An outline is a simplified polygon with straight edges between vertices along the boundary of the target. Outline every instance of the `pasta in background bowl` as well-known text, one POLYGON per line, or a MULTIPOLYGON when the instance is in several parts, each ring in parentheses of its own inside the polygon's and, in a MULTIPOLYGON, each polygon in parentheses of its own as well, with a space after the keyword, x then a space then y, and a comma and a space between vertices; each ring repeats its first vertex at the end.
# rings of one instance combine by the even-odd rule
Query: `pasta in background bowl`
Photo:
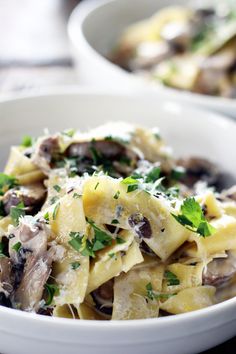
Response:
POLYGON ((3 154, 13 145, 4 173, 1 177, 1 296, 1 350, 10 353, 48 350, 61 353, 68 351, 88 353, 95 351, 120 353, 129 346, 130 353, 172 353, 188 353, 203 350, 235 334, 232 324, 236 319, 234 299, 218 303, 234 296, 235 222, 234 189, 226 190, 232 185, 235 175, 235 163, 231 158, 234 147, 235 125, 231 121, 213 114, 196 111, 167 102, 161 103, 149 98, 70 93, 20 99, 0 103, 0 112, 2 124, 1 143, 3 154), (16 337, 15 344, 6 339, 14 333, 16 337), (217 190, 216 194, 206 187, 206 183, 217 190), (36 139, 40 134, 47 125, 49 130, 36 139), (209 341, 198 341, 204 335, 209 341), (172 144, 174 155, 169 147, 168 140, 172 144), (22 118, 17 122, 19 111, 22 118), (198 311, 182 314, 194 310, 198 311))
MULTIPOLYGON (((135 92, 141 92, 174 99, 179 101, 209 108, 235 117, 236 107, 235 99, 226 97, 234 97, 234 78, 228 80, 228 75, 234 74, 234 54, 235 20, 232 14, 229 26, 224 27, 224 21, 219 20, 221 26, 216 26, 217 30, 211 38, 212 42, 205 41, 205 36, 213 22, 213 32, 215 24, 214 16, 209 20, 203 18, 203 24, 199 24, 197 16, 193 14, 193 24, 189 24, 191 30, 186 29, 185 22, 191 13, 191 9, 201 4, 203 8, 212 4, 219 5, 219 0, 199 1, 176 0, 172 11, 173 1, 169 0, 112 0, 99 1, 89 0, 78 5, 71 15, 68 27, 69 36, 71 40, 75 62, 80 82, 86 85, 108 88, 116 87, 122 90, 126 89, 135 92), (175 48, 169 48, 169 43, 158 42, 160 30, 165 23, 171 22, 171 18, 175 22, 169 29, 174 32, 184 30, 189 34, 195 35, 199 28, 204 29, 209 23, 209 27, 195 38, 195 44, 204 44, 203 51, 198 56, 190 54, 173 55, 175 48), (228 41, 232 37, 232 45, 223 50, 223 54, 209 55, 228 41), (148 61, 150 56, 156 60, 158 65, 154 66, 152 70, 140 70, 140 64, 153 64, 152 60, 148 61), (118 55, 115 60, 120 66, 114 64, 109 59, 119 46, 118 55), (129 71, 144 72, 143 76, 125 70, 120 67, 125 66, 129 71), (158 59, 172 57, 158 64, 158 59), (143 41, 139 49, 136 44, 143 41), (164 84, 160 84, 160 79, 164 84)), ((224 0, 222 10, 226 15, 224 0)), ((234 1, 229 0, 234 7, 234 1)), ((179 32, 179 37, 183 37, 179 32)))

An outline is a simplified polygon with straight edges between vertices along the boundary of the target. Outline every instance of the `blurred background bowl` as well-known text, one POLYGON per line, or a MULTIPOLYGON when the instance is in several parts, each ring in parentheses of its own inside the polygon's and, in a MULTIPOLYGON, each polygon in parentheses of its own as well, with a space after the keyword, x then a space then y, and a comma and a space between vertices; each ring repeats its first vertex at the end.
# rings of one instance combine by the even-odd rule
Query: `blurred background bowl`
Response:
MULTIPOLYGON (((181 91, 155 84, 127 72, 106 59, 114 48, 120 35, 126 27, 135 22, 149 17, 157 11, 157 10, 174 4, 172 0, 88 0, 78 5, 73 12, 70 18, 68 26, 68 30, 77 71, 80 83, 84 85, 100 87, 109 89, 128 90, 145 94, 169 98, 193 105, 199 105, 203 107, 225 113, 236 118, 236 99, 209 96, 188 92, 181 91)), ((186 0, 176 0, 174 5, 186 5, 190 2, 186 0)))

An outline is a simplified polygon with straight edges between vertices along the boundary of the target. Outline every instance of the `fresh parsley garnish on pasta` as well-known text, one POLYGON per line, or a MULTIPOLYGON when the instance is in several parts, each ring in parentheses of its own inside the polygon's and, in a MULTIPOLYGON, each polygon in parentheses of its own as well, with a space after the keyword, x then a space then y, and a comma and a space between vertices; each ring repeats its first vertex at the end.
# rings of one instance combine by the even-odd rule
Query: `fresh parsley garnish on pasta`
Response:
POLYGON ((153 290, 153 287, 151 282, 149 282, 146 286, 146 293, 147 291, 146 295, 148 299, 153 300, 166 300, 175 295, 176 294, 171 294, 159 293, 153 290))
POLYGON ((10 189, 18 185, 18 183, 17 179, 13 176, 8 175, 3 173, 0 173, 0 195, 4 195, 5 191, 6 192, 10 189))
POLYGON ((25 147, 28 148, 26 147, 31 147, 33 145, 34 141, 34 140, 31 136, 27 135, 25 135, 22 139, 21 146, 25 147))
POLYGON ((215 228, 208 222, 203 213, 202 209, 200 205, 195 199, 194 197, 190 197, 185 199, 180 209, 181 213, 178 215, 176 215, 172 213, 172 215, 176 220, 178 222, 185 227, 193 232, 198 233, 201 237, 206 237, 210 236, 216 232, 215 228))
POLYGON ((46 283, 45 286, 45 288, 47 292, 47 298, 45 304, 46 306, 50 306, 52 303, 54 296, 60 295, 59 294, 59 287, 55 284, 50 284, 46 283))
POLYGON ((180 281, 176 275, 172 272, 168 270, 166 272, 165 270, 164 277, 167 281, 167 285, 170 286, 179 285, 180 283, 180 281))
POLYGON ((16 227, 19 223, 19 219, 25 215, 25 207, 23 202, 19 202, 17 206, 12 206, 10 211, 10 215, 12 220, 15 226, 16 224, 16 227))
POLYGON ((22 245, 21 242, 19 242, 15 243, 12 247, 12 249, 16 251, 17 253, 19 251, 22 245))

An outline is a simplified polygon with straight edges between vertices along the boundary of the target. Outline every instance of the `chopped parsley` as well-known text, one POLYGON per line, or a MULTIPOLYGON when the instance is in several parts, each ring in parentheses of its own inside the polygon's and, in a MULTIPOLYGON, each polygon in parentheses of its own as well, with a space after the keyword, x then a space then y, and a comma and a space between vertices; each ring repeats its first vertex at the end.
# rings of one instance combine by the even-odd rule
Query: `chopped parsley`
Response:
POLYGON ((122 184, 127 185, 127 193, 133 192, 134 191, 138 189, 139 188, 139 184, 140 182, 136 179, 134 179, 134 178, 130 176, 131 177, 127 177, 121 181, 122 184))
POLYGON ((115 259, 116 261, 117 258, 115 253, 108 253, 108 255, 111 259, 115 259))
POLYGON ((97 182, 94 188, 95 191, 99 185, 99 182, 97 182))
POLYGON ((81 265, 80 262, 76 261, 71 263, 71 267, 73 270, 77 270, 80 266, 81 265))
POLYGON ((43 217, 44 217, 45 220, 48 224, 49 220, 49 212, 46 212, 43 217))
POLYGON ((68 129, 70 130, 66 130, 61 133, 63 135, 67 136, 71 138, 75 135, 76 130, 74 129, 68 129))
POLYGON ((151 283, 148 283, 146 286, 147 295, 146 295, 148 299, 153 300, 163 300, 168 299, 173 296, 177 294, 170 294, 158 293, 154 291, 151 283))
POLYGON ((170 286, 178 285, 180 284, 180 280, 178 278, 173 272, 169 271, 165 271, 164 276, 167 281, 167 285, 170 286))
POLYGON ((78 232, 70 232, 69 236, 71 237, 71 240, 68 242, 70 246, 76 250, 76 251, 81 252, 82 255, 84 256, 88 256, 95 257, 95 255, 93 251, 93 247, 92 243, 88 240, 85 238, 87 237, 78 232))
POLYGON ((117 219, 113 219, 111 222, 111 224, 116 225, 114 224, 119 224, 119 220, 117 219))
POLYGON ((186 171, 183 167, 179 166, 178 166, 174 168, 173 168, 171 172, 171 179, 177 181, 178 181, 185 175, 186 171))
POLYGON ((98 227, 94 222, 88 219, 87 218, 87 222, 90 224, 94 231, 93 247, 93 251, 97 251, 102 249, 106 247, 107 246, 111 245, 112 239, 112 237, 107 233, 103 230, 98 227))
POLYGON ((60 206, 60 205, 59 201, 54 208, 52 216, 53 220, 55 220, 60 206))
POLYGON ((116 243, 118 244, 122 244, 126 242, 123 238, 119 237, 116 237, 116 243))
POLYGON ((12 176, 2 173, 0 173, 0 195, 4 195, 8 190, 18 185, 17 180, 14 176, 12 176))
POLYGON ((193 197, 190 197, 185 199, 180 209, 181 213, 178 215, 172 214, 172 215, 176 220, 178 222, 185 227, 191 231, 197 233, 201 236, 203 237, 207 237, 215 233, 215 228, 211 225, 209 224, 204 215, 202 209, 200 205, 193 197))
POLYGON ((54 190, 55 190, 59 193, 61 191, 61 187, 59 185, 55 185, 53 186, 54 190))
POLYGON ((92 240, 91 241, 86 238, 86 236, 78 232, 70 232, 69 236, 71 237, 71 240, 68 242, 76 251, 81 252, 82 255, 87 256, 95 257, 95 252, 100 250, 106 247, 107 246, 111 245, 112 239, 112 237, 107 233, 103 230, 98 227, 93 221, 87 219, 87 221, 91 226, 92 227, 94 232, 94 236, 92 240))
POLYGON ((50 306, 52 303, 53 299, 55 295, 59 295, 59 287, 57 285, 53 284, 47 284, 46 282, 45 287, 45 288, 47 292, 47 298, 45 304, 46 306, 50 306))
POLYGON ((82 197, 82 195, 77 193, 74 193, 73 196, 74 199, 78 199, 82 197))
POLYGON ((26 147, 31 147, 33 144, 34 140, 31 136, 27 135, 22 138, 21 146, 26 147))
POLYGON ((52 205, 56 203, 59 199, 59 197, 57 196, 55 196, 51 198, 50 201, 51 206, 52 205))
POLYGON ((12 220, 14 225, 17 226, 18 226, 20 217, 21 217, 25 216, 25 207, 23 202, 21 202, 16 206, 12 206, 10 210, 10 216, 12 220))
POLYGON ((21 242, 19 242, 15 243, 12 247, 12 249, 16 251, 17 253, 19 251, 22 245, 21 242))
POLYGON ((161 170, 160 167, 154 167, 150 170, 151 171, 146 174, 144 179, 145 183, 153 183, 157 181, 160 177, 161 170))
POLYGON ((118 190, 113 197, 114 199, 118 199, 120 195, 120 191, 118 190))

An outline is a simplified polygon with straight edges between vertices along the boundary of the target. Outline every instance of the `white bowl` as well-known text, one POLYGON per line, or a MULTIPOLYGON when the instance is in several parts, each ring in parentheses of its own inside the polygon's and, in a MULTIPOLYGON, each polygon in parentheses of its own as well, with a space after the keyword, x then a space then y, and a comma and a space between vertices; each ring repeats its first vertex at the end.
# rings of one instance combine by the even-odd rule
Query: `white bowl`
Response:
MULTIPOLYGON (((152 94, 185 102, 225 113, 236 118, 236 99, 231 99, 209 96, 187 92, 165 87, 149 82, 123 70, 110 62, 105 58, 109 55, 117 42, 117 40, 124 29, 132 23, 150 16, 159 9, 173 4, 173 0, 87 0, 78 5, 73 12, 69 20, 68 31, 71 42, 80 83, 85 85, 105 87, 111 89, 118 88, 122 90, 127 89, 135 91, 143 91, 144 94, 152 94)), ((189 0, 176 0, 174 5, 184 5, 189 4, 189 0)))
MULTIPOLYGON (((153 98, 137 96, 120 96, 101 94, 92 94, 73 92, 67 92, 33 97, 13 99, 0 102, 0 134, 1 166, 6 159, 7 152, 12 144, 19 143, 23 135, 27 134, 40 135, 46 126, 52 132, 71 127, 86 129, 111 120, 121 120, 138 123, 147 126, 160 126, 162 134, 173 147, 177 156, 194 154, 204 156, 218 162, 223 168, 236 176, 236 160, 231 157, 236 148, 236 123, 228 119, 218 115, 197 110, 185 108, 170 102, 162 102, 153 98)), ((47 317, 23 312, 6 308, 0 306, 0 352, 7 354, 40 354, 45 353, 56 354, 129 354, 187 354, 199 352, 223 342, 236 334, 236 297, 220 304, 204 309, 190 313, 154 319, 126 321, 83 321, 47 317)))

